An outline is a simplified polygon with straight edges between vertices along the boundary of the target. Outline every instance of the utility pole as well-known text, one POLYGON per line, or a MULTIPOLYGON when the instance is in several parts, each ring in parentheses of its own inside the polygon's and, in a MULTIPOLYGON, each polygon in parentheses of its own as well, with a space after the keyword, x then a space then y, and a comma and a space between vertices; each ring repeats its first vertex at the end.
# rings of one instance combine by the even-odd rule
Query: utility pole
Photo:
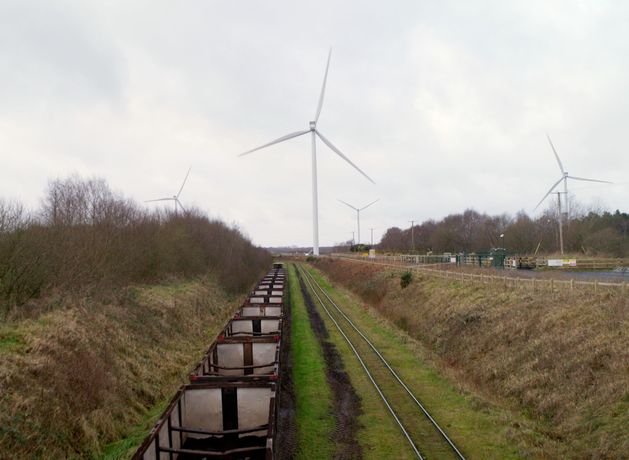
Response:
POLYGON ((413 253, 415 251, 414 238, 414 220, 412 220, 408 222, 412 223, 411 224, 411 238, 412 242, 411 247, 413 253))

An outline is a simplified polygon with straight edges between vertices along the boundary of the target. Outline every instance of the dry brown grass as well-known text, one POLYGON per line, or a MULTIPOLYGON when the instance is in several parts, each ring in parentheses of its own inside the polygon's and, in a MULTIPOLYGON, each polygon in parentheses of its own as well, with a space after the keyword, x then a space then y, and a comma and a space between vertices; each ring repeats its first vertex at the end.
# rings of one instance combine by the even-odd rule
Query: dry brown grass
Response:
POLYGON ((178 385, 184 381, 186 372, 231 314, 237 302, 222 291, 215 280, 204 279, 198 281, 157 286, 120 289, 105 299, 66 297, 49 312, 0 325, 0 458, 62 458, 70 456, 84 456, 99 452, 106 443, 124 436, 126 428, 140 420, 147 409, 170 396, 178 385))
POLYGON ((400 289, 399 274, 379 267, 339 260, 322 260, 316 264, 333 279, 351 289, 432 350, 445 371, 459 378, 463 386, 482 393, 525 414, 538 424, 538 433, 516 441, 525 445, 532 458, 626 458, 629 447, 627 428, 629 424, 629 304, 627 299, 604 294, 582 297, 506 291, 501 287, 463 283, 414 275, 412 283, 405 289, 400 289))

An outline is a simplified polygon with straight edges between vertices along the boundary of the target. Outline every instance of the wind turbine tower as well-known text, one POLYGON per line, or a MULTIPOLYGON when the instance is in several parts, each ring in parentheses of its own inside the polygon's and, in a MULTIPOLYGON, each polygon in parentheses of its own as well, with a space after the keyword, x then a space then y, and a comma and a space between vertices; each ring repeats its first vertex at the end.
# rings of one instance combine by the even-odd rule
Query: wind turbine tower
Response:
POLYGON ((276 144, 310 133, 311 135, 311 153, 312 175, 312 210, 313 232, 313 255, 318 256, 319 252, 318 213, 318 189, 316 147, 316 139, 317 137, 335 153, 349 164, 371 182, 376 183, 335 146, 317 129, 317 125, 323 104, 329 67, 332 49, 330 49, 328 56, 324 77, 319 100, 313 121, 309 121, 309 128, 305 130, 290 133, 263 145, 247 151, 238 156, 243 156, 276 144))
MULTIPOLYGON (((573 176, 570 175, 565 169, 549 136, 547 134, 547 137, 561 172, 561 177, 552 186, 536 206, 536 210, 541 204, 555 189, 563 181, 563 192, 558 192, 564 194, 565 204, 565 214, 568 215, 568 179, 580 181, 603 183, 611 184, 612 182, 607 181, 573 176)), ((560 208, 560 213, 562 213, 561 206, 560 208)))
POLYGON ((356 211, 357 215, 357 237, 358 235, 357 243, 359 244, 361 243, 360 234, 360 212, 365 209, 377 202, 380 199, 377 199, 374 201, 366 205, 361 208, 358 208, 344 201, 339 199, 338 201, 346 205, 356 211))
POLYGON ((370 238, 371 243, 370 243, 373 248, 374 243, 373 242, 373 231, 377 228, 371 227, 370 230, 371 236, 371 240, 370 238))
POLYGON ((562 210, 561 201, 561 196, 562 192, 557 191, 552 193, 557 194, 558 204, 558 216, 559 236, 560 254, 564 256, 564 252, 563 229, 563 216, 561 210, 562 210))
POLYGON ((551 187, 534 209, 535 211, 551 193, 556 193, 558 196, 559 228, 560 240, 560 251, 563 256, 564 252, 563 243, 563 225, 564 213, 567 218, 568 216, 568 179, 580 181, 603 183, 611 184, 612 182, 601 180, 580 177, 572 176, 566 171, 552 142, 552 141, 547 133, 547 138, 556 159, 562 175, 551 187), (555 191, 555 188, 563 181, 563 191, 555 191), (561 194, 564 194, 565 206, 565 211, 562 210, 561 194))

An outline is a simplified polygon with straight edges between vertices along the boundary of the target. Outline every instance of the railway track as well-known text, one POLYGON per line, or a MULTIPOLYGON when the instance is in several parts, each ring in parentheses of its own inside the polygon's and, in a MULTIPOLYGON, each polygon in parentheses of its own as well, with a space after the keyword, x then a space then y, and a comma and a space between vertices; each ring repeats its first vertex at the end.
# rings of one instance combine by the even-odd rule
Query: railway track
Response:
POLYGON ((298 270, 314 297, 343 337, 358 360, 382 401, 405 437, 416 458, 428 460, 432 458, 465 460, 464 455, 430 413, 369 338, 328 294, 308 271, 299 265, 298 270))

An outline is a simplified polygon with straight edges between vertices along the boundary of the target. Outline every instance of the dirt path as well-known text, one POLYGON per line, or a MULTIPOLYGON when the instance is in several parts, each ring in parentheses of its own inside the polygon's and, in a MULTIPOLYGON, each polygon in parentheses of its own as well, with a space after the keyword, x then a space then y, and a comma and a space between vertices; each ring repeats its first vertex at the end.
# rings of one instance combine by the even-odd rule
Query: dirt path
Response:
POLYGON ((332 439, 336 446, 335 459, 363 459, 362 449, 357 440, 356 434, 360 426, 358 418, 362 413, 361 401, 350 381, 349 377, 345 371, 342 359, 335 347, 329 340, 329 334, 324 322, 315 306, 299 272, 297 274, 308 313, 312 329, 320 343, 326 365, 326 377, 334 396, 334 412, 336 423, 335 429, 332 435, 332 439))

